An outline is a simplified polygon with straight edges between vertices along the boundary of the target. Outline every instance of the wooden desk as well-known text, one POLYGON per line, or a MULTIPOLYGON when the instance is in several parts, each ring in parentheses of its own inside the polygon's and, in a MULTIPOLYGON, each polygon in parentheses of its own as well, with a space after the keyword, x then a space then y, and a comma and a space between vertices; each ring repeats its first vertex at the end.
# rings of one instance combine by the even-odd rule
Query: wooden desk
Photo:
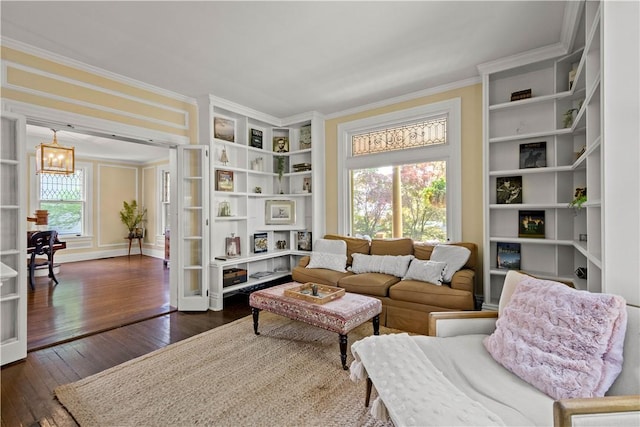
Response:
POLYGON ((142 241, 143 237, 141 236, 134 236, 132 237, 124 237, 129 241, 128 248, 128 256, 130 256, 131 249, 132 243, 133 240, 136 239, 138 240, 140 252, 140 255, 142 255, 142 241))

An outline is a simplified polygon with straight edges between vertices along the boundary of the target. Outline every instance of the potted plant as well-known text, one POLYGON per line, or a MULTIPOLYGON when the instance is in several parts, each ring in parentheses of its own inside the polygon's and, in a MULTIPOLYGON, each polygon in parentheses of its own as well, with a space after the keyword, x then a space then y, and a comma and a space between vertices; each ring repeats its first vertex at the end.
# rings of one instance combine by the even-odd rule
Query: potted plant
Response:
POLYGON ((129 203, 123 200, 123 209, 119 212, 121 221, 127 228, 129 233, 128 238, 138 237, 142 237, 142 224, 146 219, 147 208, 139 208, 136 200, 133 200, 129 203))
POLYGON ((283 194, 282 186, 281 182, 285 171, 285 157, 283 156, 278 156, 277 159, 277 166, 276 171, 278 175, 279 187, 279 194, 283 194))
POLYGON ((575 189, 574 198, 569 204, 569 206, 574 208, 576 211, 581 209, 583 204, 587 201, 586 188, 587 187, 582 187, 584 188, 577 188, 575 189))

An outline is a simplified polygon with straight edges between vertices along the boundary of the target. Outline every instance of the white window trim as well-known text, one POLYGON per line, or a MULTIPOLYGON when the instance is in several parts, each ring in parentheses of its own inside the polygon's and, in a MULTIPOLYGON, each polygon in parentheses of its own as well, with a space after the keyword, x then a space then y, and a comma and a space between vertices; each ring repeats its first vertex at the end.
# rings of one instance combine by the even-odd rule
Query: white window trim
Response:
POLYGON ((338 124, 338 232, 344 235, 349 234, 351 220, 350 199, 349 170, 380 166, 397 165, 407 163, 416 163, 417 157, 422 161, 447 160, 447 239, 452 242, 461 241, 462 235, 462 207, 461 184, 462 169, 461 158, 461 98, 454 98, 449 100, 338 124), (447 114, 447 143, 445 144, 351 157, 351 135, 412 121, 447 114))
MULTIPOLYGON (((74 235, 60 235, 65 237, 65 240, 76 238, 91 237, 93 234, 93 202, 92 198, 93 178, 93 164, 89 162, 76 161, 75 165, 76 169, 83 169, 85 177, 84 184, 85 201, 83 223, 83 234, 80 236, 74 235)), ((30 179, 30 198, 29 203, 30 207, 29 212, 35 212, 39 205, 40 183, 39 177, 36 173, 35 166, 35 160, 31 157, 30 166, 30 172, 32 179, 30 179)))
MULTIPOLYGON (((163 205, 166 203, 163 200, 164 185, 163 179, 165 172, 170 172, 170 164, 165 164, 167 165, 162 165, 157 168, 157 181, 158 185, 157 204, 158 219, 157 223, 156 232, 157 238, 163 238, 165 231, 169 226, 171 224, 163 224, 164 218, 164 212, 163 205)), ((172 202, 169 200, 168 205, 172 202)))

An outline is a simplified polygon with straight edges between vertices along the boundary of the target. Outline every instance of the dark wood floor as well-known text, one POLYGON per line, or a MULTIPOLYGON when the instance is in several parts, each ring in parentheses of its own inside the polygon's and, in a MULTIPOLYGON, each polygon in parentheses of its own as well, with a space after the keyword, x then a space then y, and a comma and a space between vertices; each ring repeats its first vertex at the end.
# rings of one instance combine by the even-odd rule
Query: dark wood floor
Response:
POLYGON ((128 324, 172 311, 169 301, 169 269, 163 268, 162 259, 145 256, 136 255, 62 264, 57 285, 47 277, 36 277, 35 290, 28 289, 27 302, 27 347, 29 351, 128 324))
POLYGON ((73 426, 77 425, 70 415, 58 402, 52 392, 57 386, 78 380, 137 357, 250 314, 247 295, 237 294, 225 299, 225 309, 218 312, 189 313, 175 312, 46 348, 29 352, 26 359, 2 368, 0 380, 1 403, 0 410, 1 426, 73 426))

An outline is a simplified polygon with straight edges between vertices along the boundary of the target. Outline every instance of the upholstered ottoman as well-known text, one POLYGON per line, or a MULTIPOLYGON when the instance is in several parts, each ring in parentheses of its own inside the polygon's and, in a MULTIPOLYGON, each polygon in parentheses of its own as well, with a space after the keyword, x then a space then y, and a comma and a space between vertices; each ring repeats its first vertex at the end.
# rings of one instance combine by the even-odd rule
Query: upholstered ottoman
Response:
POLYGON ((264 310, 295 320, 301 321, 339 334, 340 355, 343 369, 348 369, 346 364, 347 334, 355 328, 372 319, 374 336, 379 334, 379 315, 382 309, 382 304, 378 299, 348 292, 343 296, 332 301, 322 304, 306 301, 288 296, 284 294, 285 289, 301 286, 297 281, 281 285, 253 292, 250 296, 249 303, 252 308, 255 335, 259 335, 258 328, 259 311, 264 310))

